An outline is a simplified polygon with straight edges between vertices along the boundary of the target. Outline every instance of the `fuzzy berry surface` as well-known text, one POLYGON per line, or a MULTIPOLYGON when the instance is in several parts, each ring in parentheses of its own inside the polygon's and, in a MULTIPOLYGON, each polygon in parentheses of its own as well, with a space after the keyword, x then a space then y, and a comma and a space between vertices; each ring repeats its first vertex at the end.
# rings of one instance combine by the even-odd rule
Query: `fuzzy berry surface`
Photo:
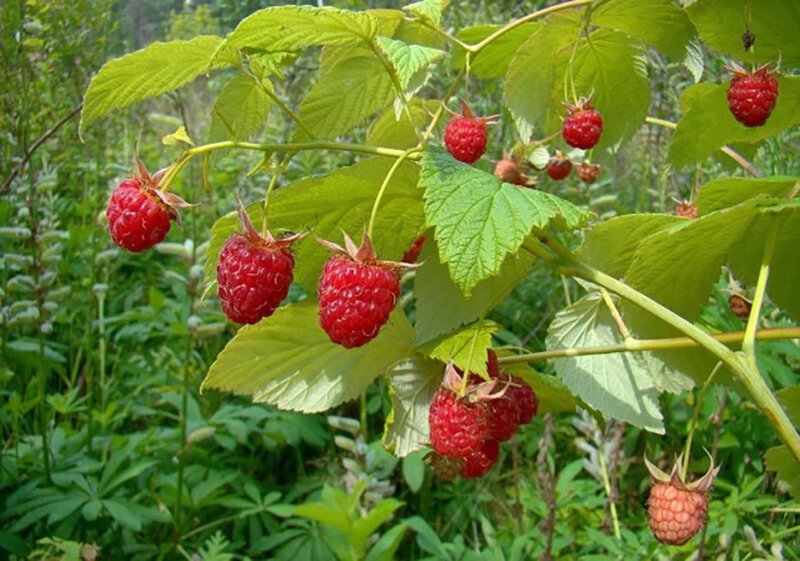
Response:
POLYGON ((472 164, 485 153, 488 135, 485 122, 477 118, 465 116, 455 116, 447 124, 444 135, 444 141, 447 151, 456 159, 462 162, 472 164))
POLYGON ((657 482, 652 487, 648 501, 648 507, 649 523, 654 535, 660 542, 670 545, 684 545, 705 526, 707 516, 708 496, 706 492, 694 491, 682 488, 674 484, 665 482, 657 482))
POLYGON ((778 79, 766 69, 762 68, 753 73, 737 74, 732 78, 727 94, 729 108, 735 119, 747 127, 758 127, 765 124, 774 108, 778 97, 778 79))
POLYGON ((676 204, 675 211, 675 215, 691 219, 697 219, 699 215, 697 207, 695 204, 688 202, 680 202, 676 204))
POLYGON ((346 256, 334 256, 325 263, 318 287, 320 325, 332 341, 347 348, 355 348, 366 344, 377 336, 382 326, 387 322, 400 294, 399 279, 395 271, 379 265, 360 262, 346 256))
POLYGON ((170 229, 172 219, 176 217, 175 211, 158 199, 157 195, 151 193, 138 179, 131 178, 122 181, 110 197, 106 211, 110 234, 115 244, 133 252, 142 252, 163 241, 170 229))
POLYGON ((464 458, 464 463, 460 473, 461 477, 465 479, 471 479, 481 477, 487 473, 497 461, 499 454, 499 446, 497 442, 492 440, 487 440, 479 449, 464 458))
POLYGON ((599 141, 603 128, 603 121, 599 112, 591 108, 585 108, 572 111, 565 119, 562 126, 562 134, 563 138, 570 146, 581 149, 586 150, 593 148, 599 141))
POLYGON ((507 183, 518 185, 525 185, 526 179, 521 167, 518 163, 510 159, 503 159, 496 164, 494 172, 495 176, 507 183))
POLYGON ((581 181, 587 184, 592 184, 596 182, 599 176, 600 168, 598 164, 593 164, 586 162, 582 162, 578 168, 578 174, 581 181))
POLYGON ((489 409, 484 403, 470 403, 464 399, 458 399, 455 393, 446 388, 440 388, 435 394, 429 410, 430 441, 435 451, 443 456, 454 457, 466 457, 480 449, 488 438, 489 416, 489 409))
POLYGON ((520 425, 529 423, 537 414, 539 405, 539 399, 529 385, 521 378, 515 376, 511 376, 511 383, 506 392, 506 394, 516 405, 519 411, 519 423, 520 425))
POLYGON ((253 324, 265 317, 269 317, 286 297, 293 279, 294 257, 288 249, 270 248, 253 242, 243 235, 233 234, 226 242, 220 254, 217 270, 218 292, 225 315, 234 322, 244 324, 253 324))
POLYGON ((555 181, 559 181, 568 177, 572 169, 572 162, 568 159, 552 159, 546 169, 548 176, 555 181))

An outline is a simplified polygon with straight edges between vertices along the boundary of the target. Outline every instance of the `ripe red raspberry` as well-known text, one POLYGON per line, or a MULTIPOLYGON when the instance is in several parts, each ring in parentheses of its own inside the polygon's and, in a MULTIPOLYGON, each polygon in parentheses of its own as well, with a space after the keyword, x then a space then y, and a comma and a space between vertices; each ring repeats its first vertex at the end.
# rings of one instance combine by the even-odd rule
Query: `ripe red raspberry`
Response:
POLYGON ((478 478, 488 473, 498 459, 499 451, 499 446, 497 442, 492 440, 487 440, 480 448, 464 458, 464 463, 459 475, 466 479, 478 478))
POLYGON ((555 157, 550 161, 546 169, 547 173, 551 179, 558 181, 565 179, 570 173, 572 169, 572 162, 560 152, 557 152, 555 157))
POLYGON ((320 324, 332 341, 348 348, 360 347, 375 338, 395 307, 400 291, 397 269, 414 266, 406 263, 392 263, 378 260, 369 237, 365 236, 360 248, 356 247, 350 238, 345 235, 346 249, 330 242, 322 242, 328 247, 338 252, 325 263, 318 287, 320 324))
POLYGON ((539 401, 537 396, 526 382, 521 378, 516 376, 512 376, 510 385, 506 391, 506 395, 517 405, 519 412, 519 425, 528 424, 538 412, 539 401))
POLYGON ((592 164, 587 161, 583 161, 578 168, 578 174, 581 181, 587 184, 591 184, 595 183, 599 176, 600 170, 600 166, 597 164, 592 164))
POLYGON ((494 119, 494 117, 483 118, 475 117, 467 105, 462 101, 462 115, 457 115, 450 119, 446 127, 444 135, 444 143, 449 153, 458 160, 465 163, 474 163, 485 153, 488 135, 486 125, 494 119))
POLYGON ((151 176, 141 161, 136 159, 137 171, 136 176, 122 181, 110 197, 106 211, 111 237, 115 244, 133 252, 140 252, 150 248, 164 240, 170 228, 172 220, 180 221, 176 207, 190 206, 179 197, 171 193, 166 193, 158 189, 159 182, 167 170, 160 170, 151 176))
POLYGON ((675 207, 675 215, 691 219, 698 219, 698 210, 696 205, 690 202, 683 201, 685 202, 678 202, 675 207))
POLYGON ((218 292, 225 315, 234 322, 245 324, 252 324, 272 314, 286 296, 293 279, 294 258, 289 246, 304 234, 296 235, 277 240, 268 232, 263 237, 255 231, 246 212, 240 205, 239 215, 244 227, 244 233, 235 233, 228 238, 220 254, 217 270, 218 292))
POLYGON ((679 475, 680 456, 671 474, 667 474, 646 461, 646 465, 656 480, 651 490, 647 504, 650 527, 656 539, 665 544, 678 546, 686 543, 703 528, 706 522, 710 488, 719 470, 712 465, 707 473, 699 480, 693 483, 685 483, 679 475))
POLYGON ((520 424, 520 408, 515 399, 507 391, 505 395, 492 399, 489 403, 490 410, 489 433, 489 438, 498 442, 503 442, 510 439, 516 432, 520 424))
POLYGON ((599 112, 593 109, 589 101, 581 99, 578 106, 568 105, 569 114, 565 119, 562 126, 562 135, 564 139, 570 146, 581 149, 586 150, 590 149, 598 143, 603 129, 603 121, 599 112))
POLYGON ((442 455, 452 457, 465 457, 480 449, 488 437, 489 409, 484 402, 471 403, 467 397, 460 398, 450 389, 444 386, 439 388, 434 396, 429 412, 430 441, 435 451, 442 455))
POLYGON ((403 255, 402 262, 407 263, 415 263, 419 257, 423 246, 426 240, 425 236, 420 236, 403 255))
POLYGON ((727 94, 729 108, 736 120, 748 127, 756 127, 764 125, 768 119, 775 106, 778 95, 778 81, 774 74, 769 71, 766 65, 750 73, 734 63, 733 68, 735 74, 731 81, 727 94))

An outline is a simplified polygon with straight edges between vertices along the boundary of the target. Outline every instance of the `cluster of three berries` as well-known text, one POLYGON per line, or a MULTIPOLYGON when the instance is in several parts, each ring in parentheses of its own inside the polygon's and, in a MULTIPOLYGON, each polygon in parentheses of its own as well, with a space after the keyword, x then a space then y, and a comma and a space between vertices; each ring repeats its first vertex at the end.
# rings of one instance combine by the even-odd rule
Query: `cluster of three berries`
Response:
POLYGON ((434 450, 429 460, 433 468, 442 479, 449 480, 459 475, 464 478, 476 478, 485 475, 497 460, 499 453, 499 443, 510 439, 521 425, 529 423, 538 411, 538 398, 532 390, 521 378, 501 373, 495 352, 488 350, 487 370, 491 379, 488 383, 475 374, 465 374, 451 364, 447 367, 444 381, 434 396, 429 412, 430 443, 434 450), (466 395, 460 397, 457 391, 467 375, 466 395), (486 393, 487 386, 494 394, 486 393))

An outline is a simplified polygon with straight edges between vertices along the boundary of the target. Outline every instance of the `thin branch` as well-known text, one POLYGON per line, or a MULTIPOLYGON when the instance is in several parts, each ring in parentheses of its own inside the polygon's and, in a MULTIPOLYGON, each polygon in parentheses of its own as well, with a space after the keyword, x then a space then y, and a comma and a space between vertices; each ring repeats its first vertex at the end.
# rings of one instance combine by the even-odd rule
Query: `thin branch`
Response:
MULTIPOLYGON (((733 149, 726 145, 720 148, 720 150, 731 158, 755 177, 762 177, 763 173, 750 162, 733 149)), ((677 129, 677 124, 670 121, 658 118, 647 116, 644 120, 649 124, 664 127, 673 130, 677 129)))
POLYGON ((38 138, 28 149, 21 160, 15 165, 10 174, 5 180, 0 188, 0 194, 4 192, 8 189, 15 178, 20 174, 31 158, 36 150, 57 132, 64 125, 73 117, 81 111, 83 103, 74 108, 51 128, 38 138))
MULTIPOLYGON (((509 364, 546 361, 550 359, 591 355, 608 354, 637 351, 649 351, 681 349, 698 347, 699 345, 696 341, 688 337, 675 337, 673 338, 649 339, 634 339, 614 345, 561 349, 531 353, 499 358, 498 362, 502 364, 509 364)), ((756 340, 772 340, 795 339, 800 338, 800 328, 777 328, 761 330, 756 332, 756 340)), ((733 345, 741 344, 744 338, 745 332, 741 331, 728 332, 710 335, 717 341, 724 344, 733 345)))
POLYGON ((758 276, 756 289, 746 327, 742 348, 743 352, 751 363, 755 365, 755 336, 757 329, 760 312, 763 304, 769 274, 770 264, 775 250, 779 221, 775 218, 769 228, 767 238, 758 276))

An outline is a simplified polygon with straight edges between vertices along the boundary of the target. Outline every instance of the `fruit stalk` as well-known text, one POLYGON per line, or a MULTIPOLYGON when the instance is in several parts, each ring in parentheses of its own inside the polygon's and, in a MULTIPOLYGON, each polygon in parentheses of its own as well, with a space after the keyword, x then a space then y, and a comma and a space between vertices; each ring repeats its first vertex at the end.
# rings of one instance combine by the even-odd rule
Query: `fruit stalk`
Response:
POLYGON ((367 231, 367 235, 371 240, 373 237, 373 230, 378 208, 383 197, 385 191, 391 179, 401 164, 413 154, 417 152, 418 148, 412 148, 402 153, 395 161, 387 173, 379 190, 372 208, 367 231))

